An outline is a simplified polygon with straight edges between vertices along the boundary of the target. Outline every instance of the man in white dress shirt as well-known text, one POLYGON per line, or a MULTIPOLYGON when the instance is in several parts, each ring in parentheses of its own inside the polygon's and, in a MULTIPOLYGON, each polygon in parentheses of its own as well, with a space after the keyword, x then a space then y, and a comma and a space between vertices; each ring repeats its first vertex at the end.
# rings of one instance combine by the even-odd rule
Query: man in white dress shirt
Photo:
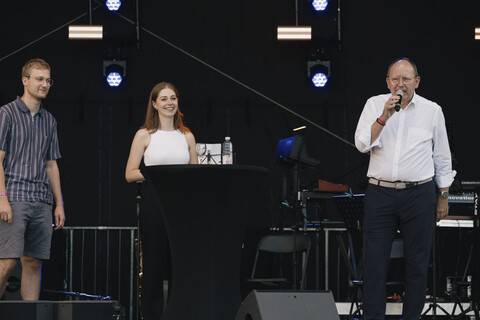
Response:
POLYGON ((370 152, 370 161, 367 174, 369 182, 364 201, 365 214, 363 227, 364 239, 364 292, 363 297, 364 319, 384 319, 386 304, 386 282, 389 257, 394 236, 400 230, 404 243, 405 268, 403 310, 403 320, 419 320, 425 301, 429 259, 435 216, 438 221, 448 214, 448 191, 455 175, 451 165, 451 157, 443 113, 439 105, 416 94, 415 89, 419 88, 420 78, 416 65, 409 58, 401 58, 393 62, 388 68, 386 82, 390 93, 368 98, 359 120, 355 134, 355 143, 358 150, 364 153, 370 152), (395 104, 401 104, 400 108, 395 109, 395 104))

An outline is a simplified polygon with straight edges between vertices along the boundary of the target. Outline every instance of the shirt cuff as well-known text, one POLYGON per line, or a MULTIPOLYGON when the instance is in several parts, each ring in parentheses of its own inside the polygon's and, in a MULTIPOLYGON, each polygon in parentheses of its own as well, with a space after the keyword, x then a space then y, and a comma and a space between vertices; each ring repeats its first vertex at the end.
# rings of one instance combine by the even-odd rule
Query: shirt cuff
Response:
POLYGON ((453 171, 450 172, 450 174, 442 176, 435 176, 435 181, 438 188, 446 188, 451 186, 457 173, 454 169, 453 171))
POLYGON ((361 135, 363 136, 358 136, 358 141, 362 144, 361 148, 357 148, 362 152, 365 153, 370 151, 373 148, 379 146, 377 147, 382 147, 381 141, 380 140, 380 136, 372 143, 370 143, 371 139, 371 136, 369 135, 361 135))

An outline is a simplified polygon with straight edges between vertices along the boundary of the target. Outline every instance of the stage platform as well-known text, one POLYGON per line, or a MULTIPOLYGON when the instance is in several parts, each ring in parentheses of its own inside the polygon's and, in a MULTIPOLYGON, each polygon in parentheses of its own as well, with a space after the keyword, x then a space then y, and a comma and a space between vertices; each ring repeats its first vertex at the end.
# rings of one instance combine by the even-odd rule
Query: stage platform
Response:
MULTIPOLYGON (((32 315, 38 313, 39 317, 29 317, 24 319, 53 319, 52 315, 55 313, 62 319, 85 319, 86 314, 90 320, 109 318, 108 319, 116 318, 113 316, 117 315, 119 319, 129 319, 128 315, 124 316, 115 308, 113 300, 109 302, 105 301, 43 301, 34 302, 12 301, 1 300, 0 303, 0 310, 4 311, 3 315, 8 317, 4 320, 8 320, 10 315, 15 315, 13 319, 17 320, 22 319, 22 316, 32 315)), ((401 316, 402 306, 402 302, 388 302, 386 315, 390 318, 395 318, 395 316, 401 316)), ((351 302, 336 302, 335 304, 340 317, 348 316, 350 309, 351 302)), ((452 312, 455 304, 451 302, 438 302, 438 306, 442 307, 450 316, 452 312)), ((437 308, 436 316, 441 317, 445 316, 441 309, 437 308)), ((462 302, 463 309, 467 309, 471 305, 467 302, 462 302)), ((455 315, 458 315, 461 311, 457 304, 455 315)), ((429 307, 430 303, 426 303, 422 315, 429 307)), ((466 315, 474 319, 473 310, 466 315)), ((431 309, 426 315, 431 317, 433 313, 431 309)), ((134 317, 129 320, 136 320, 134 317)))
MULTIPOLYGON (((401 316, 402 308, 402 302, 387 302, 386 315, 397 315, 401 316)), ((351 303, 349 302, 336 302, 337 310, 340 316, 347 315, 349 314, 351 303)), ((455 303, 451 302, 437 302, 437 305, 443 308, 447 313, 451 314, 453 310, 455 303)), ((471 305, 467 302, 462 302, 461 304, 464 310, 468 308, 471 305)), ((444 316, 444 313, 438 307, 435 315, 440 316, 444 316)), ((422 314, 428 309, 431 303, 425 303, 425 306, 422 312, 422 314)), ((462 312, 458 306, 457 306, 455 312, 455 316, 462 312)), ((466 315, 474 317, 473 310, 466 315)), ((433 315, 433 311, 431 310, 425 315, 433 315)))

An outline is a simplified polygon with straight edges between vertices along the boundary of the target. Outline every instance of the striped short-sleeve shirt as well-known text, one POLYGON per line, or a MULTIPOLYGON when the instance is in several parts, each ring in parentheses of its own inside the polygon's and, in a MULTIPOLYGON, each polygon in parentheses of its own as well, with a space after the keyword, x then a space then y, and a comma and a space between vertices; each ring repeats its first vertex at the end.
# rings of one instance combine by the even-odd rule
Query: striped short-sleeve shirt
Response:
POLYGON ((17 97, 17 99, 5 105, 0 108, 0 149, 5 152, 3 164, 6 188, 10 202, 33 202, 37 201, 52 204, 53 198, 46 171, 46 161, 55 160, 61 157, 59 149, 57 133, 57 126, 55 118, 42 107, 32 118, 30 111, 21 98, 17 97))

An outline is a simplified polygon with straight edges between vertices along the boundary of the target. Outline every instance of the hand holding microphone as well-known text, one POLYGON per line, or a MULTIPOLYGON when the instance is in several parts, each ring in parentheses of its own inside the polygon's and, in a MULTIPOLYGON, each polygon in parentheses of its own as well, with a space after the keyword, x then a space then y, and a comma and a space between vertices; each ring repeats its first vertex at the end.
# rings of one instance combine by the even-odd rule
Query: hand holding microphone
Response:
POLYGON ((399 89, 395 93, 395 95, 393 95, 386 101, 383 113, 376 121, 378 123, 382 126, 386 126, 386 122, 395 112, 399 112, 401 108, 402 100, 404 93, 403 91, 399 89))

